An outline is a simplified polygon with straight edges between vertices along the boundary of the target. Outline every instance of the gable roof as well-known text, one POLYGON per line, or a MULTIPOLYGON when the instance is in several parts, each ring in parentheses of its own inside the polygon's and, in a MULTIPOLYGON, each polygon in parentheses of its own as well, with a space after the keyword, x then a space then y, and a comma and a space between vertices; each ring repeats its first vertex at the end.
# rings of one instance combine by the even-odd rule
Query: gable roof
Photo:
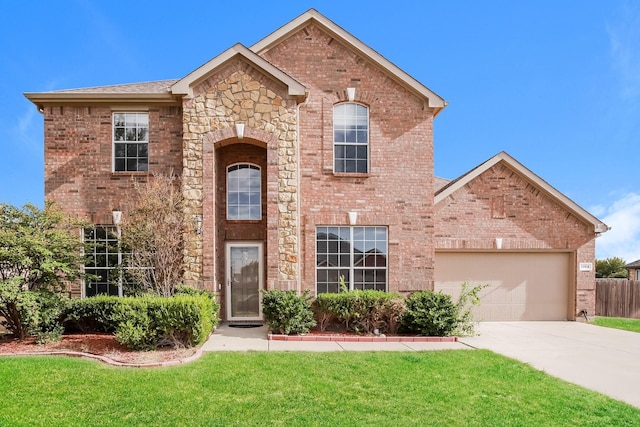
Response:
POLYGON ((262 54, 311 22, 319 26, 330 35, 379 67, 391 78, 423 99, 429 107, 434 109, 434 117, 448 105, 445 100, 355 37, 314 9, 310 9, 290 22, 281 27, 249 48, 238 43, 190 73, 182 79, 89 88, 43 92, 24 93, 25 96, 40 108, 43 103, 52 102, 78 103, 83 102, 135 102, 178 103, 181 96, 190 96, 192 87, 220 66, 236 56, 240 56, 256 67, 288 87, 289 95, 297 97, 301 100, 307 96, 307 90, 302 84, 260 56, 262 54))
POLYGON ((434 191, 438 191, 444 187, 449 183, 451 182, 451 180, 435 176, 434 179, 434 191))
POLYGON ((398 83, 424 98, 430 107, 435 109, 434 117, 448 104, 444 99, 415 79, 378 53, 316 10, 312 8, 253 45, 249 48, 257 54, 261 55, 307 25, 312 22, 321 27, 334 38, 357 51, 361 55, 381 68, 398 83))
POLYGON ((434 205, 440 203, 456 191, 498 163, 503 163, 522 177, 533 184, 544 193, 580 219, 593 225, 595 233, 603 233, 611 229, 609 227, 538 176, 508 154, 503 151, 460 177, 452 181, 435 193, 434 205))
POLYGON ((234 58, 241 57, 256 67, 288 87, 288 92, 290 96, 306 97, 307 90, 303 85, 264 59, 241 44, 238 43, 201 66, 183 78, 173 84, 170 88, 171 92, 175 95, 181 95, 192 96, 192 87, 203 80, 221 66, 234 58))

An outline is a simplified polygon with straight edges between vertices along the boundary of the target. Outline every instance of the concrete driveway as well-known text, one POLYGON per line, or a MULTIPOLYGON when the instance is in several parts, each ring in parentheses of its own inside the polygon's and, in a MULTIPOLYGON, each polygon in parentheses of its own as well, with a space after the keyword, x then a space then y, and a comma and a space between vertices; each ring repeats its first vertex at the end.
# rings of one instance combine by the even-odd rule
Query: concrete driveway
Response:
POLYGON ((464 343, 475 348, 487 349, 526 363, 549 374, 570 382, 602 393, 640 408, 640 333, 630 332, 575 322, 482 322, 479 327, 479 336, 459 339, 464 343))

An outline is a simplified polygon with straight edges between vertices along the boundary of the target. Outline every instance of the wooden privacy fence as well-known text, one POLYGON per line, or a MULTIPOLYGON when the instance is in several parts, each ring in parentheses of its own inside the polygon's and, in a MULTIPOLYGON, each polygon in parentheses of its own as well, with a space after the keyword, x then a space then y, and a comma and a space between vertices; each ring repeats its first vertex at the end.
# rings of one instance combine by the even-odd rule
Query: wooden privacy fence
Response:
POLYGON ((640 281, 629 280, 625 279, 596 279, 596 316, 632 318, 640 318, 640 281))

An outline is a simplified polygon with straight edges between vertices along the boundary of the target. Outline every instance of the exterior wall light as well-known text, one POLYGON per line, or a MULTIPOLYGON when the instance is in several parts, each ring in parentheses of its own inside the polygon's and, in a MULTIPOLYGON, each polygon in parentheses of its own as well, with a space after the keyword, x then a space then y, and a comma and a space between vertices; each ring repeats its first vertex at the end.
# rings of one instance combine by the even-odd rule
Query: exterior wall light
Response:
POLYGON ((194 220, 195 231, 198 235, 202 234, 202 228, 203 220, 201 215, 194 215, 193 222, 194 220))
POLYGON ((501 238, 497 238, 495 239, 496 249, 501 250, 503 245, 503 239, 501 238))

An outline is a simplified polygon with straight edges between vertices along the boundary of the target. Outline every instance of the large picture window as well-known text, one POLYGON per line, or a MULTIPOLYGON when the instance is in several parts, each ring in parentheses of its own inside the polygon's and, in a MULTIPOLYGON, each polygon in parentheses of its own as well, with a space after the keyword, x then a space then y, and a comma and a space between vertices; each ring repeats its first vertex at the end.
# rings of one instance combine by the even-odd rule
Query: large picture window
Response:
POLYGON ((369 126, 369 111, 367 107, 356 103, 345 103, 334 106, 333 122, 334 132, 334 172, 339 173, 368 173, 369 168, 368 164, 369 126))
POLYGON ((317 293, 334 292, 340 292, 340 280, 342 276, 348 289, 369 289, 387 291, 387 270, 388 240, 386 227, 373 227, 323 226, 316 228, 316 275, 317 293))
POLYGON ((94 228, 88 228, 84 229, 85 254, 85 274, 90 275, 84 282, 84 296, 88 297, 102 294, 109 295, 122 296, 122 287, 125 274, 124 264, 129 254, 122 251, 119 241, 116 227, 104 226, 97 226, 94 228))
POLYGON ((261 171, 259 167, 251 164, 238 164, 227 167, 227 219, 232 220, 261 220, 261 171))
POLYGON ((113 113, 114 171, 134 172, 143 171, 148 171, 148 132, 149 126, 148 113, 127 112, 127 113, 113 113))

